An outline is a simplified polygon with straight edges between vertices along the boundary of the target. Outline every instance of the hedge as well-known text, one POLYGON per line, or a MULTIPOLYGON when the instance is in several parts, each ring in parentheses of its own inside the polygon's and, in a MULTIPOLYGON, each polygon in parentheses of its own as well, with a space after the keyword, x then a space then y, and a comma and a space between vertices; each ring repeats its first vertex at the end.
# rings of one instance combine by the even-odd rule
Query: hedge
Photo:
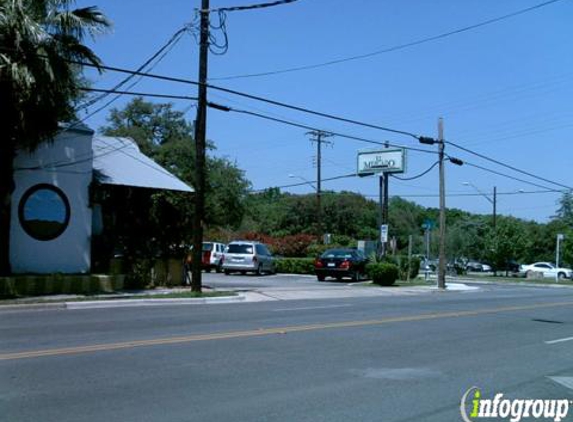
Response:
POLYGON ((275 261, 275 269, 277 273, 304 274, 314 274, 314 258, 280 258, 275 261))
POLYGON ((399 272, 398 266, 394 264, 386 263, 371 263, 366 266, 366 271, 368 275, 372 280, 373 283, 384 286, 388 286, 393 285, 398 278, 399 272))

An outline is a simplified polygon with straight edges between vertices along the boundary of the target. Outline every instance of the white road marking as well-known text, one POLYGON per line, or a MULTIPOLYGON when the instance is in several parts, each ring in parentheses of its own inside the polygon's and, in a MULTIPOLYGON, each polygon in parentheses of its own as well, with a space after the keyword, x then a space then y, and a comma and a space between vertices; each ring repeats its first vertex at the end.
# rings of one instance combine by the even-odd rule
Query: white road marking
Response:
POLYGON ((349 304, 342 304, 340 305, 333 305, 321 306, 307 307, 287 308, 274 309, 273 311, 275 312, 286 311, 294 311, 305 310, 326 309, 348 307, 353 306, 349 304))
POLYGON ((563 338, 554 340, 546 341, 544 343, 549 345, 554 344, 570 341, 573 341, 573 337, 569 337, 567 338, 563 338))

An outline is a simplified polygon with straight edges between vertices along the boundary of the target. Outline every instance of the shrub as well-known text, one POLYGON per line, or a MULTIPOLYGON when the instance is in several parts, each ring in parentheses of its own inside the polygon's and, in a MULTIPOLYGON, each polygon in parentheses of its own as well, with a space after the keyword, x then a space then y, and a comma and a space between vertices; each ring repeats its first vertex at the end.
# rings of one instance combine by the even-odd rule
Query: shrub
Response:
POLYGON ((397 265, 389 263, 371 263, 366 266, 366 271, 369 277, 372 279, 373 283, 383 286, 388 286, 393 285, 398 278, 399 269, 397 265))
POLYGON ((397 264, 399 268, 399 280, 408 280, 408 270, 410 269, 409 279, 414 279, 418 276, 420 264, 420 259, 417 257, 411 257, 410 262, 410 268, 408 262, 408 255, 401 255, 396 258, 397 264))
POLYGON ((314 274, 314 259, 310 258, 280 258, 275 261, 275 269, 277 273, 304 274, 314 274))

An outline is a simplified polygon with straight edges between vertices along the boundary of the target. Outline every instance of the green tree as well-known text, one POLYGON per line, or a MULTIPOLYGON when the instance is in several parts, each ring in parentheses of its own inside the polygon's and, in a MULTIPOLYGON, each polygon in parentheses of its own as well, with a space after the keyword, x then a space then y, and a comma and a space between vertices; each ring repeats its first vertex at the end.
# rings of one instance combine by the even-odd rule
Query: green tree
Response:
POLYGON ((514 259, 526 245, 524 234, 520 220, 512 217, 500 217, 497 220, 496 228, 490 228, 486 234, 484 243, 485 255, 486 260, 490 263, 495 271, 499 271, 505 269, 509 260, 514 259))
MULTIPOLYGON (((132 138, 144 153, 189 184, 194 185, 194 168, 195 156, 192 125, 186 121, 182 112, 175 110, 171 103, 157 104, 136 97, 122 109, 112 109, 108 120, 109 125, 101 128, 101 132, 108 136, 119 136, 132 138)), ((124 244, 127 252, 148 255, 164 255, 174 253, 173 246, 189 244, 192 234, 192 221, 194 209, 194 197, 188 193, 165 191, 150 193, 145 192, 131 194, 138 199, 133 206, 125 203, 125 196, 116 196, 111 206, 115 208, 133 208, 129 215, 138 214, 138 219, 130 218, 134 225, 139 220, 141 227, 128 230, 119 243, 124 244), (135 242, 126 239, 129 237, 136 238, 135 242), (142 213, 141 209, 150 211, 142 213)), ((229 159, 207 156, 206 216, 205 221, 209 227, 224 227, 237 228, 241 223, 245 208, 244 201, 250 185, 243 172, 229 159)), ((211 142, 209 146, 210 152, 215 149, 211 142)))
POLYGON ((571 227, 573 227, 573 191, 566 191, 562 196, 559 201, 559 207, 556 216, 554 216, 554 220, 558 220, 562 222, 571 227))
POLYGON ((58 130, 59 122, 72 120, 74 116, 74 100, 79 96, 80 68, 69 61, 86 61, 97 66, 100 62, 96 55, 82 43, 86 35, 94 35, 109 26, 109 22, 96 7, 88 7, 71 10, 72 0, 5 0, 0 3, 0 116, 2 116, 0 150, 0 275, 10 274, 9 251, 9 231, 11 215, 11 196, 14 189, 13 162, 17 149, 34 150, 39 144, 52 138, 58 130))

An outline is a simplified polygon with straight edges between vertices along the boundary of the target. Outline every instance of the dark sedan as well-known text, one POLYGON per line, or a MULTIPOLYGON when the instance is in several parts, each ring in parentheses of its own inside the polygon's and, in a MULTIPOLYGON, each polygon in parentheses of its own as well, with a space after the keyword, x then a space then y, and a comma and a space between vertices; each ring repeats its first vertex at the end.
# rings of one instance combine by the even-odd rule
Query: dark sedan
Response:
POLYGON ((355 281, 359 281, 365 277, 365 268, 368 260, 362 252, 354 249, 331 249, 326 251, 319 257, 314 262, 315 273, 319 281, 324 281, 327 276, 333 277, 339 280, 344 277, 348 277, 355 281))

